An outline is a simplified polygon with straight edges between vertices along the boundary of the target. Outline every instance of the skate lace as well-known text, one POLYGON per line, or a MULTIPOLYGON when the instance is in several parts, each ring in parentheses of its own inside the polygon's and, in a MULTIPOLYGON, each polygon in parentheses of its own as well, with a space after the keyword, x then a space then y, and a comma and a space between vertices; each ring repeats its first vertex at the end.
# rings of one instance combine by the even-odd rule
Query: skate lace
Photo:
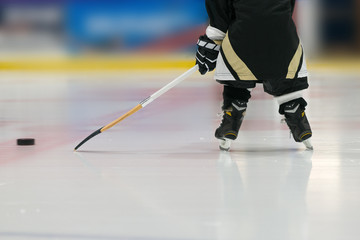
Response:
POLYGON ((225 111, 222 112, 218 113, 217 112, 217 117, 221 118, 222 119, 220 125, 221 128, 224 124, 225 122, 225 111))
MULTIPOLYGON (((281 124, 287 124, 285 118, 282 118, 280 121, 281 124)), ((292 137, 292 133, 290 129, 289 131, 289 139, 293 138, 292 137)))
POLYGON ((220 125, 221 126, 223 126, 224 120, 224 112, 219 112, 218 114, 217 112, 217 117, 222 119, 220 125))

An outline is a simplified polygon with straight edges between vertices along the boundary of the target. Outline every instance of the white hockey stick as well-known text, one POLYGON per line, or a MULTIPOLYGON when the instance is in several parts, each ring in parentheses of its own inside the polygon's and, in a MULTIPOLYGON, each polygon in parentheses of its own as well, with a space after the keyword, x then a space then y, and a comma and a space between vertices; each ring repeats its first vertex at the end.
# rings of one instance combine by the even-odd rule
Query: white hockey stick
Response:
POLYGON ((137 105, 129 111, 123 115, 112 122, 94 132, 87 137, 74 148, 74 152, 75 151, 86 142, 97 135, 109 129, 123 120, 146 106, 159 97, 178 84, 187 78, 192 74, 198 70, 198 65, 196 65, 175 79, 153 94, 142 101, 137 105))

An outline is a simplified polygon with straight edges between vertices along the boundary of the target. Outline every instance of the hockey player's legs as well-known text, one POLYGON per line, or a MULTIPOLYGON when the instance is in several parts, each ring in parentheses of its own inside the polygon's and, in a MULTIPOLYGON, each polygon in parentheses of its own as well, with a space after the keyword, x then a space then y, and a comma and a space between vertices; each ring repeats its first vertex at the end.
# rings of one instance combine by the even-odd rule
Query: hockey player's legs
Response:
POLYGON ((295 141, 304 143, 308 149, 313 149, 310 140, 312 136, 312 131, 309 122, 305 113, 305 109, 308 104, 302 96, 302 91, 297 91, 295 92, 276 97, 279 104, 279 113, 285 116, 285 120, 290 130, 295 141))
POLYGON ((246 112, 247 107, 247 103, 251 96, 250 91, 245 88, 240 88, 233 86, 234 81, 228 81, 226 85, 224 85, 223 96, 223 104, 222 108, 223 112, 223 118, 220 126, 216 129, 215 133, 215 137, 220 140, 220 149, 228 151, 230 148, 231 141, 236 139, 244 117, 246 112))
POLYGON ((307 76, 303 76, 298 78, 290 79, 275 79, 267 80, 263 81, 264 91, 274 96, 277 101, 279 105, 279 113, 283 115, 295 141, 298 142, 303 142, 307 148, 312 149, 312 146, 309 139, 311 138, 312 134, 311 128, 309 122, 305 113, 305 108, 307 105, 307 103, 303 97, 303 90, 308 89, 308 81, 307 76))

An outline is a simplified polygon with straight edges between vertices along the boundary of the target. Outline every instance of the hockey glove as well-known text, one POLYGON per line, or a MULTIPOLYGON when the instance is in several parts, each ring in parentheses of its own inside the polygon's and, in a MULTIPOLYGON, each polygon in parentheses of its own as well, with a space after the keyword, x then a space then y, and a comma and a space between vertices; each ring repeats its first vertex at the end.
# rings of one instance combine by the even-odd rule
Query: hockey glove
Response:
POLYGON ((220 48, 220 45, 217 45, 214 41, 210 39, 205 35, 199 37, 197 44, 198 47, 196 55, 196 64, 198 64, 199 68, 199 72, 203 75, 210 71, 214 70, 216 66, 216 63, 220 48))

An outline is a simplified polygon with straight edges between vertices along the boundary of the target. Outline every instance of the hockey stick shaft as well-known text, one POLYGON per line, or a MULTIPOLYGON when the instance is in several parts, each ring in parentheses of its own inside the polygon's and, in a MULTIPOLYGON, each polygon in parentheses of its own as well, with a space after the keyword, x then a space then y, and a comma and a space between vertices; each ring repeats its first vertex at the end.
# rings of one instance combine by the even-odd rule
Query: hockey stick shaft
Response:
POLYGON ((198 70, 198 65, 196 65, 178 77, 150 96, 142 101, 137 105, 129 111, 123 115, 112 122, 94 132, 87 137, 74 148, 74 152, 75 151, 86 142, 97 135, 109 129, 125 119, 126 118, 143 108, 162 95, 182 81, 198 70))

